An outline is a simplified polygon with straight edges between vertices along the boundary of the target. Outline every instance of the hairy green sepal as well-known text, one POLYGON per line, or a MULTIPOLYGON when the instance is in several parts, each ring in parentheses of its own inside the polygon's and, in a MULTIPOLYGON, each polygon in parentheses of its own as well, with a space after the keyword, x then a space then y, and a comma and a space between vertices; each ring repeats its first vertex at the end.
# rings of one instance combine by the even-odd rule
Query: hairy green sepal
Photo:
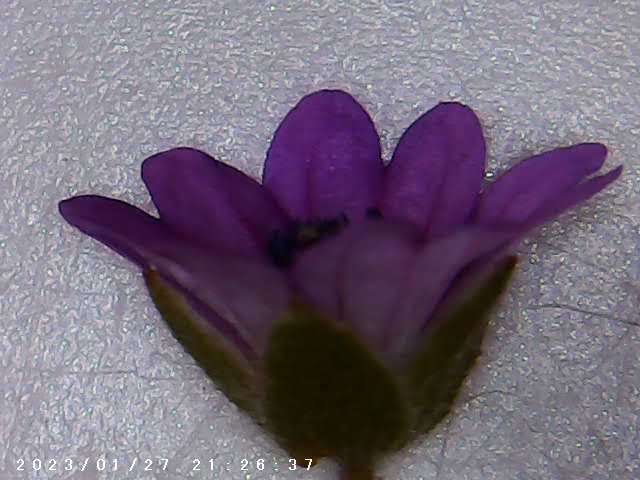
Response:
POLYGON ((449 412, 464 380, 481 352, 481 345, 492 309, 506 289, 516 264, 516 257, 511 257, 495 270, 485 282, 469 297, 443 318, 435 319, 435 323, 410 366, 407 386, 415 413, 417 433, 426 433, 439 423, 449 412))
POLYGON ((409 426, 408 407, 393 376, 352 333, 302 306, 294 306, 274 329, 268 343, 265 359, 265 411, 268 424, 285 449, 298 458, 332 456, 349 468, 366 470, 379 453, 393 449, 405 440, 409 426))
POLYGON ((188 304, 182 295, 164 281, 157 272, 151 270, 145 273, 145 280, 151 296, 157 308, 175 336, 217 386, 231 400, 254 417, 257 411, 256 402, 256 394, 253 387, 255 383, 251 369, 239 352, 218 334, 216 330, 197 314, 188 304))

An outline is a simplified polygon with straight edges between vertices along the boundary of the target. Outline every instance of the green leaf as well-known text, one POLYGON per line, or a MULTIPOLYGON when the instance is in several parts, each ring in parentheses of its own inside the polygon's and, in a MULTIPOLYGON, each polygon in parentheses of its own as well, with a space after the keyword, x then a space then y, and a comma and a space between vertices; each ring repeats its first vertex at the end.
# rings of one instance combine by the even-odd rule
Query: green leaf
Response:
POLYGON ((393 376, 363 344, 348 330, 297 304, 291 308, 283 320, 276 325, 268 343, 265 360, 265 408, 267 425, 285 448, 293 455, 299 457, 335 457, 353 471, 366 471, 379 453, 396 448, 405 440, 409 425, 408 407, 393 376))
POLYGON ((241 354, 226 340, 204 319, 193 310, 182 295, 161 278, 157 272, 151 270, 145 273, 145 280, 151 296, 157 308, 175 336, 206 373, 227 396, 231 400, 237 405, 255 417, 258 411, 256 399, 254 374, 251 367, 241 354))
POLYGON ((506 289, 516 264, 516 257, 511 257, 496 269, 484 283, 470 296, 444 318, 437 319, 409 368, 408 385, 412 405, 415 409, 417 418, 416 425, 417 433, 426 433, 438 424, 449 412, 464 380, 470 371, 481 351, 481 346, 492 309, 506 289))

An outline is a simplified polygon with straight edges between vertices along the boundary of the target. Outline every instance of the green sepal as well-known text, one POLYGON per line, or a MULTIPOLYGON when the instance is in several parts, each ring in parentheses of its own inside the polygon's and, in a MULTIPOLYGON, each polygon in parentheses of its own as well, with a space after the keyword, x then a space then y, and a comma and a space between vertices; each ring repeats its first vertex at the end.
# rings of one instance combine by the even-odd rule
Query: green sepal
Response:
POLYGON ((268 427, 286 450, 295 457, 304 458, 334 457, 348 469, 368 471, 379 453, 397 448, 406 440, 410 426, 408 405, 394 377, 364 345, 347 329, 300 305, 294 305, 274 328, 268 342, 265 358, 265 414, 268 427))
POLYGON ((242 354, 238 351, 190 307, 184 297, 161 278, 157 272, 150 270, 145 273, 145 281, 150 294, 158 310, 170 328, 174 336, 191 355, 222 392, 239 407, 256 418, 258 410, 253 370, 242 354))
POLYGON ((441 318, 437 318, 411 363, 408 373, 408 389, 415 416, 415 430, 417 434, 426 433, 438 424, 450 411, 463 382, 469 373, 481 351, 481 345, 490 317, 490 313, 507 287, 516 264, 516 257, 511 257, 495 269, 492 273, 472 294, 441 318))

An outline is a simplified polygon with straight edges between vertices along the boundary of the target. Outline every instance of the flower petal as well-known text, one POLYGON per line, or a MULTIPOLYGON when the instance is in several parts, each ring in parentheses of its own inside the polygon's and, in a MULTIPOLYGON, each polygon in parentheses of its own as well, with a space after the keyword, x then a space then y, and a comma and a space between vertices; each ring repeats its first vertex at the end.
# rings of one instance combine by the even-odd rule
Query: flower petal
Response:
POLYGON ((346 252, 346 258, 341 268, 340 282, 336 287, 341 294, 342 304, 342 321, 349 324, 360 336, 366 344, 380 351, 387 340, 386 336, 402 299, 409 273, 419 250, 417 238, 405 230, 375 222, 371 227, 362 232, 349 246, 346 252))
POLYGON ((512 232, 511 236, 497 249, 488 255, 479 257, 459 275, 447 290, 442 300, 438 303, 436 315, 440 312, 450 310, 451 306, 459 303, 459 298, 464 297, 466 293, 477 288, 481 281, 491 274, 495 269, 511 252, 520 240, 531 230, 556 217, 565 211, 585 201, 605 188, 619 177, 622 171, 622 165, 605 174, 585 181, 559 195, 554 201, 550 201, 538 210, 524 223, 517 226, 512 232))
POLYGON ((367 209, 374 206, 378 196, 383 174, 379 138, 371 119, 355 99, 345 92, 337 90, 324 90, 306 96, 291 110, 277 129, 268 152, 264 169, 263 183, 292 217, 303 219, 336 217, 344 212, 350 219, 363 218, 367 209))
POLYGON ((206 249, 187 241, 157 220, 137 208, 120 201, 96 196, 74 197, 61 203, 60 210, 65 219, 84 232, 132 260, 145 270, 153 269, 185 294, 193 307, 208 309, 211 314, 207 316, 226 337, 232 337, 236 344, 246 341, 257 354, 262 352, 270 326, 283 313, 288 301, 288 289, 281 274, 267 264, 254 259, 206 249))
POLYGON ((586 177, 600 169, 604 162, 607 152, 605 145, 595 143, 584 143, 565 148, 561 148, 532 157, 520 163, 501 176, 484 190, 479 197, 475 217, 477 222, 483 224, 510 223, 520 223, 525 221, 540 208, 548 202, 555 202, 559 195, 576 185, 586 177))
POLYGON ((344 258, 346 246, 351 237, 346 234, 351 231, 351 226, 348 226, 336 236, 321 241, 299 254, 290 271, 294 284, 311 306, 318 310, 323 314, 335 320, 340 319, 340 298, 336 287, 338 278, 340 265, 344 258))
MULTIPOLYGON (((246 334, 242 333, 242 329, 237 327, 223 317, 209 305, 195 296, 184 286, 168 275, 159 273, 152 269, 144 270, 147 287, 159 311, 168 322, 165 313, 157 301, 156 295, 148 278, 153 278, 156 284, 163 283, 176 297, 180 296, 184 303, 184 308, 188 308, 191 314, 190 316, 191 326, 196 326, 202 336, 207 334, 206 324, 226 341, 225 346, 230 345, 236 348, 243 358, 253 366, 257 364, 257 351, 250 341, 246 334)), ((217 341, 214 334, 209 340, 215 342, 217 341)), ((183 324, 183 328, 189 327, 187 324, 183 324)), ((185 347, 183 340, 179 338, 185 347)), ((174 331, 174 327, 170 325, 174 331)))
POLYGON ((274 322, 280 318, 287 308, 290 298, 289 292, 284 276, 268 264, 249 258, 204 250, 183 243, 149 252, 153 263, 161 274, 173 279, 194 297, 235 327, 259 355, 263 354, 269 332, 274 322))
POLYGON ((205 153, 191 148, 177 148, 154 155, 145 160, 142 167, 142 177, 157 208, 162 221, 186 237, 202 244, 241 253, 264 253, 270 234, 285 223, 286 216, 268 192, 258 183, 240 171, 216 160, 205 153))
POLYGON ((425 331, 431 327, 432 321, 437 322, 437 319, 450 314, 454 309, 459 307, 468 297, 470 293, 482 288, 483 283, 487 281, 513 253, 514 247, 518 244, 525 232, 524 229, 513 233, 513 237, 509 238, 506 242, 493 251, 483 257, 477 258, 459 272, 451 283, 433 311, 430 318, 426 319, 422 330, 425 331))
POLYGON ((473 261, 495 252, 509 240, 517 236, 517 232, 511 229, 492 229, 475 226, 469 226, 458 230, 451 234, 434 240, 426 244, 415 260, 408 281, 393 322, 386 333, 388 341, 385 351, 392 357, 401 356, 409 351, 409 347, 413 345, 428 320, 457 275, 473 261))
POLYGON ((385 174, 383 195, 380 202, 380 208, 384 216, 404 219, 413 223, 430 236, 447 233, 457 226, 465 222, 473 208, 482 184, 486 152, 484 138, 479 120, 471 109, 458 103, 441 103, 417 119, 405 132, 400 140, 385 174))
MULTIPOLYGON (((60 213, 70 224, 114 250, 121 255, 135 263, 145 271, 150 271, 153 265, 150 252, 156 250, 171 241, 178 243, 174 233, 158 219, 135 207, 119 200, 93 195, 72 197, 59 203, 60 213)), ((169 275, 168 278, 197 312, 208 320, 218 331, 232 342, 247 357, 254 356, 245 338, 241 336, 237 329, 200 301, 189 294, 188 290, 169 275)))
POLYGON ((534 213, 527 222, 528 229, 538 226, 556 217, 565 211, 587 200, 605 188, 614 181, 621 175, 623 167, 619 166, 603 175, 591 178, 577 185, 566 190, 552 201, 547 202, 534 213))
POLYGON ((149 245, 170 234, 169 230, 160 220, 133 206, 118 200, 95 195, 83 195, 64 200, 59 203, 59 209, 60 213, 66 221, 84 233, 94 238, 144 269, 149 267, 146 257, 140 250, 140 246, 149 245))
POLYGON ((306 300, 314 307, 334 320, 349 326, 368 346, 379 352, 384 343, 404 288, 407 277, 419 248, 419 236, 417 231, 407 225, 383 220, 370 220, 348 226, 340 235, 322 242, 301 255, 291 271, 294 281, 306 300))

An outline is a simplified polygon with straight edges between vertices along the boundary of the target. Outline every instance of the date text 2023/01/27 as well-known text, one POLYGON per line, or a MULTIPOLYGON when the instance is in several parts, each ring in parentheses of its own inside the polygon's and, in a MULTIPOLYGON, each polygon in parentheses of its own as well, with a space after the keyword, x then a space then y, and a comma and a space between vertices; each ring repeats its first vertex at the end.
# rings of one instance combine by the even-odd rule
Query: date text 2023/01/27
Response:
MULTIPOLYGON (((127 472, 142 471, 146 472, 161 471, 167 471, 171 462, 168 458, 134 458, 127 460, 112 458, 103 455, 93 458, 89 457, 81 458, 36 458, 30 459, 20 458, 16 459, 16 471, 25 473, 30 471, 35 472, 55 472, 59 471, 70 472, 74 471, 85 472, 127 472)), ((187 468, 194 472, 217 471, 220 467, 220 460, 212 458, 207 459, 193 458, 187 468)), ((309 458, 296 460, 290 457, 285 465, 281 465, 276 461, 272 461, 271 469, 285 468, 291 471, 299 470, 310 470, 313 464, 313 459, 309 458)), ((269 461, 263 458, 251 459, 242 458, 238 466, 239 470, 244 472, 263 471, 269 467, 269 461)), ((181 466, 176 465, 178 470, 184 469, 184 463, 180 462, 181 466)))

